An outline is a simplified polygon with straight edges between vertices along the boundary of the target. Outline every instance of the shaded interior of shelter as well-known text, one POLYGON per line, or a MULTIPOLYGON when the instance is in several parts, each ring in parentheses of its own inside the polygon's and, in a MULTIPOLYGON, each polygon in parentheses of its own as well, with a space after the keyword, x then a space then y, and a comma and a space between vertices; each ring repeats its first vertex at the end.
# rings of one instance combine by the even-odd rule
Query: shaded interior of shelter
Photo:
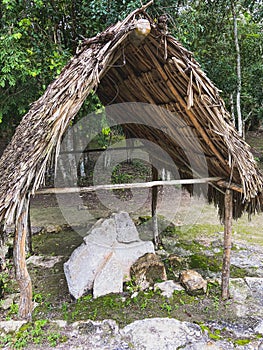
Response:
MULTIPOLYGON (((127 123, 122 125, 127 138, 138 138, 150 141, 161 147, 171 158, 177 167, 181 178, 185 179, 190 178, 220 177, 227 180, 231 179, 237 183, 241 182, 237 167, 230 168, 225 158, 228 153, 227 145, 219 138, 215 137, 212 123, 207 117, 207 113, 201 113, 208 107, 207 102, 202 105, 202 100, 196 101, 191 109, 209 139, 211 144, 206 143, 185 111, 185 107, 175 96, 180 95, 186 104, 188 88, 187 79, 182 79, 182 75, 177 68, 172 59, 176 55, 172 45, 164 45, 164 37, 153 28, 151 32, 138 46, 128 37, 115 54, 115 63, 110 66, 101 80, 97 91, 98 95, 104 106, 128 102, 145 103, 157 106, 160 108, 145 108, 144 113, 137 116, 139 123, 127 123), (210 147, 212 143, 226 162, 222 163, 210 147), (151 127, 151 119, 154 119, 157 127, 151 127), (167 46, 167 52, 164 51, 167 46)), ((223 218, 223 211, 224 191, 217 186, 194 185, 185 186, 191 194, 194 188, 201 192, 212 202, 219 206, 219 214, 223 218)), ((234 192, 234 201, 240 205, 235 206, 234 218, 239 217, 244 209, 242 202, 242 194, 234 192)), ((164 159, 159 159, 161 167, 172 170, 164 159)), ((191 71, 186 69, 184 73, 190 77, 191 71)), ((135 105, 134 114, 138 113, 135 105)), ((196 95, 201 91, 194 91, 196 95)))

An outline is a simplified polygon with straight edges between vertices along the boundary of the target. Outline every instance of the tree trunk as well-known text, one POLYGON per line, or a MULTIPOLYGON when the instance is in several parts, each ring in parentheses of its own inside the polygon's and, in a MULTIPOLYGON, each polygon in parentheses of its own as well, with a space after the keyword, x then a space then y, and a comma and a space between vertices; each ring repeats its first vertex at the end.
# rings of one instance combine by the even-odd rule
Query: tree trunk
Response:
POLYGON ((25 251, 27 233, 28 223, 28 206, 29 200, 27 200, 19 217, 16 224, 15 234, 14 241, 14 250, 13 254, 16 273, 16 277, 20 290, 19 315, 21 318, 29 320, 31 319, 32 307, 32 285, 30 277, 27 269, 26 262, 26 249, 25 251))
POLYGON ((231 116, 231 120, 234 126, 235 126, 235 115, 234 100, 233 93, 231 93, 230 96, 230 106, 231 116))
POLYGON ((243 136, 243 126, 241 108, 240 100, 241 98, 241 88, 242 84, 241 75, 241 60, 239 43, 238 36, 237 20, 236 7, 236 6, 233 0, 232 3, 232 12, 233 18, 234 36, 236 52, 236 61, 237 67, 236 65, 237 72, 237 76, 236 105, 237 112, 238 126, 238 132, 240 136, 243 136))
POLYGON ((227 188, 225 195, 225 212, 224 235, 224 247, 223 258, 222 277, 221 290, 223 299, 228 299, 229 297, 229 287, 230 269, 230 265, 231 245, 232 223, 232 212, 233 208, 232 199, 232 191, 228 189, 227 188))

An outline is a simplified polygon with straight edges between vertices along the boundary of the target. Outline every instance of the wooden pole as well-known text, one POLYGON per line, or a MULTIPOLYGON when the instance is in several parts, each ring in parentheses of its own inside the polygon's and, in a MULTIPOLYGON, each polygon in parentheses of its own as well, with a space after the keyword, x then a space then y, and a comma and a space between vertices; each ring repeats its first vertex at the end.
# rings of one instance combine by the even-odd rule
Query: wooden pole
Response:
MULTIPOLYGON (((158 248, 159 241, 158 224, 157 213, 158 193, 158 186, 154 186, 153 188, 152 186, 152 204, 151 202, 152 208, 152 217, 153 233, 153 237, 154 243, 156 248, 158 248)), ((153 181, 157 181, 158 179, 158 169, 156 169, 152 164, 152 179, 153 181)))
POLYGON ((159 186, 187 185, 188 184, 210 183, 219 181, 222 178, 218 177, 208 177, 210 178, 190 179, 185 179, 165 181, 155 181, 139 183, 135 183, 113 184, 99 185, 88 187, 74 187, 66 188, 68 187, 56 188, 47 188, 39 189, 34 193, 39 194, 60 194, 75 193, 79 193, 94 192, 100 190, 128 189, 133 188, 149 188, 159 186))
POLYGON ((5 237, 4 230, 4 226, 2 222, 0 222, 0 247, 3 243, 4 245, 5 237))
POLYGON ((31 226, 30 209, 30 201, 29 203, 28 211, 27 228, 26 245, 26 252, 32 254, 33 254, 32 239, 32 230, 31 226))
POLYGON ((19 316, 24 319, 30 320, 32 311, 32 285, 30 277, 27 269, 26 262, 26 249, 25 251, 27 233, 28 223, 28 199, 24 205, 24 206, 20 215, 17 220, 16 225, 14 241, 14 261, 16 274, 16 278, 20 289, 19 316))
MULTIPOLYGON (((4 225, 0 222, 0 248, 3 244, 4 246, 5 240, 4 225)), ((0 272, 2 272, 5 266, 5 255, 3 251, 2 254, 0 252, 0 272)), ((0 297, 1 295, 1 280, 0 282, 0 297)))
POLYGON ((228 299, 229 297, 229 289, 230 267, 230 262, 231 246, 232 224, 233 207, 232 198, 232 191, 228 188, 225 193, 225 211, 224 234, 224 243, 223 262, 222 273, 221 290, 221 294, 223 299, 228 299))

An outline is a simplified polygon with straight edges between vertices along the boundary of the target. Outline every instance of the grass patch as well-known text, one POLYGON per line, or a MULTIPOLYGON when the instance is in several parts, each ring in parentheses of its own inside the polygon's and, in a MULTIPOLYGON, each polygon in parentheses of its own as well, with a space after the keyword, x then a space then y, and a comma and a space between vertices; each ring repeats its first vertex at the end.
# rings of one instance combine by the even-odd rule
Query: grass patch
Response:
POLYGON ((49 323, 47 319, 41 319, 34 322, 24 324, 18 331, 14 333, 10 333, 4 336, 0 340, 0 345, 4 347, 8 346, 13 349, 18 349, 27 348, 31 344, 37 344, 41 345, 45 344, 54 347, 60 343, 66 342, 67 338, 54 329, 54 325, 49 323))

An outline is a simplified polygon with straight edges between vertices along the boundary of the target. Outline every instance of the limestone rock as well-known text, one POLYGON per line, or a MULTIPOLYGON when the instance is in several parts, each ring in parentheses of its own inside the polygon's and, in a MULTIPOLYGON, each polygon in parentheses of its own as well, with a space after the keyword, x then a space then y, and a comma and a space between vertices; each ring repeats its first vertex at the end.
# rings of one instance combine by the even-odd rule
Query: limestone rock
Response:
POLYGON ((263 320, 261 320, 255 328, 255 332, 260 334, 263 335, 263 320))
POLYGON ((27 322, 26 320, 18 320, 20 321, 13 320, 9 320, 7 321, 0 321, 0 334, 8 333, 17 331, 21 326, 27 322))
POLYGON ((185 345, 194 343, 206 339, 199 326, 195 324, 186 322, 181 322, 175 319, 161 318, 153 318, 132 322, 134 323, 128 325, 121 330, 121 334, 126 337, 127 341, 129 338, 129 343, 133 344, 134 349, 156 350, 165 349, 169 350, 183 348, 185 345))
POLYGON ((243 278, 231 278, 229 281, 229 290, 231 298, 233 298, 235 302, 239 303, 244 304, 247 298, 251 296, 251 293, 249 288, 247 284, 243 278))
POLYGON ((168 280, 163 282, 157 283, 154 284, 154 290, 160 289, 162 292, 161 294, 164 296, 169 298, 173 296, 173 292, 176 291, 181 291, 185 289, 178 283, 172 280, 168 280))
POLYGON ((34 264, 32 265, 48 268, 52 268, 52 267, 63 259, 63 256, 54 256, 56 257, 51 256, 33 255, 26 260, 27 262, 27 264, 34 264))
POLYGON ((139 239, 138 233, 131 219, 127 213, 122 212, 117 214, 113 214, 110 218, 104 219, 100 219, 91 229, 81 245, 74 250, 70 258, 64 265, 64 270, 68 285, 69 291, 74 298, 79 298, 88 290, 92 289, 95 283, 95 296, 123 290, 120 286, 120 278, 122 275, 122 282, 130 279, 130 267, 138 258, 148 252, 153 253, 154 249, 153 243, 149 241, 143 241, 139 239), (106 290, 103 294, 103 288, 106 290))
POLYGON ((19 300, 19 293, 15 293, 13 294, 9 294, 8 297, 2 300, 1 301, 0 308, 4 310, 8 310, 14 302, 15 299, 19 300))
POLYGON ((32 235, 36 235, 42 232, 43 230, 44 232, 44 227, 42 226, 33 226, 32 225, 31 230, 32 235))
POLYGON ((47 225, 45 229, 46 233, 57 233, 61 231, 62 231, 62 227, 58 225, 54 225, 50 224, 51 225, 47 225))
POLYGON ((180 275, 180 282, 189 294, 193 295, 202 294, 206 293, 207 287, 207 281, 203 279, 201 275, 197 272, 193 270, 185 270, 187 271, 183 271, 180 275))
POLYGON ((122 267, 120 263, 117 259, 115 254, 111 253, 104 265, 95 277, 93 287, 93 294, 94 298, 107 294, 112 293, 119 293, 123 291, 123 274, 122 267), (114 283, 111 282, 114 281, 114 283))
POLYGON ((136 284, 143 290, 148 288, 153 285, 155 281, 160 280, 165 280, 167 279, 165 267, 159 256, 153 253, 147 253, 139 258, 131 267, 131 275, 134 279, 136 284))
POLYGON ((70 294, 76 299, 80 298, 85 292, 93 287, 93 282, 99 266, 102 266, 105 259, 105 262, 110 254, 110 249, 105 249, 105 247, 94 244, 90 244, 82 243, 79 247, 75 249, 71 255, 70 259, 64 264, 64 271, 67 281, 70 294))
POLYGON ((253 298, 254 298, 256 302, 262 306, 263 306, 263 278, 251 277, 245 277, 245 281, 249 287, 253 298))
POLYGON ((138 242, 140 241, 139 234, 134 223, 133 222, 130 218, 128 213, 124 212, 120 212, 119 214, 114 214, 111 216, 115 219, 117 236, 117 241, 120 243, 127 243, 138 242))

